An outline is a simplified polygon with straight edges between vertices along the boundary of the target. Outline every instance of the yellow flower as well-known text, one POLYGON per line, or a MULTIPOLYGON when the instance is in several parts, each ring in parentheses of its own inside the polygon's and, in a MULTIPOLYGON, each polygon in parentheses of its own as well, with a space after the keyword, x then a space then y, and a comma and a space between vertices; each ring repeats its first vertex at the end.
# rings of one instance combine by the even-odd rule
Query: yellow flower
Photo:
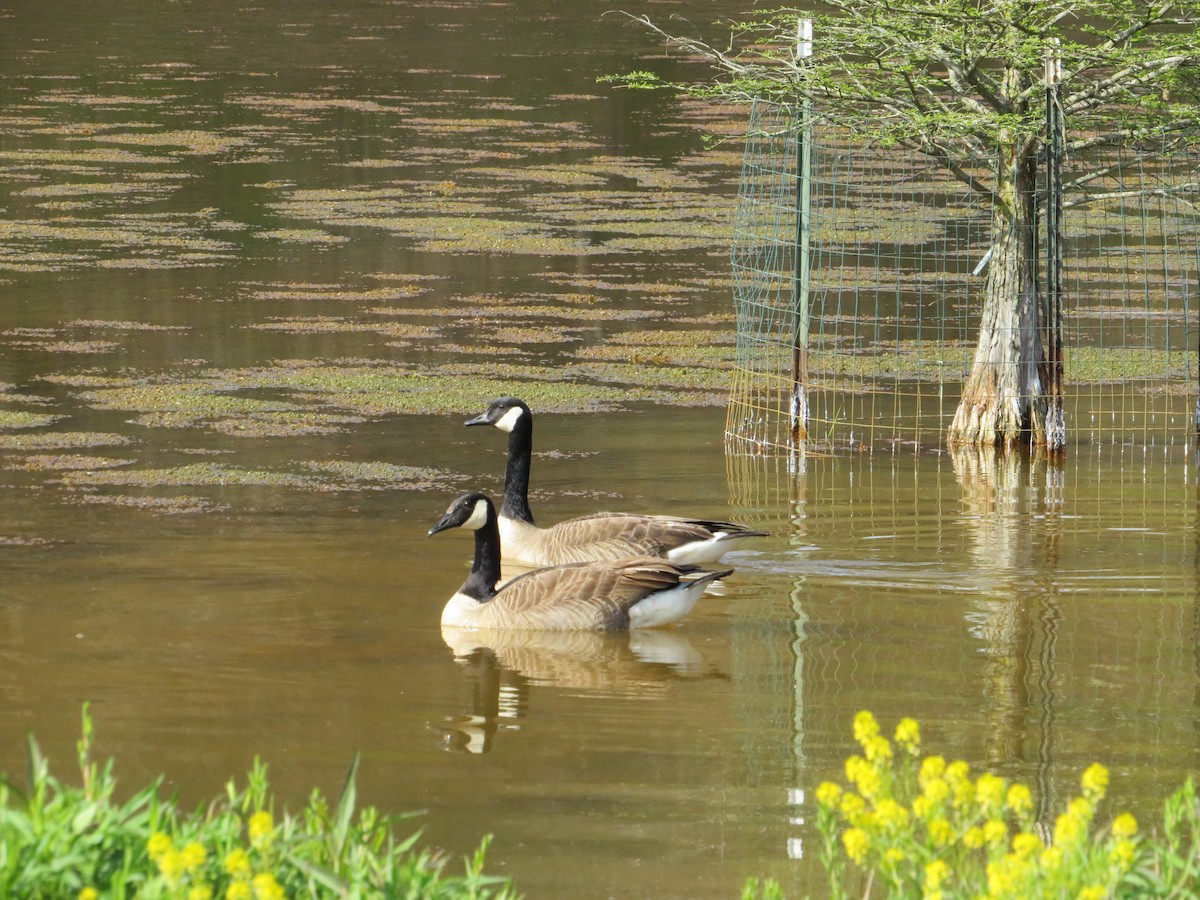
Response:
POLYGON ((180 852, 180 856, 185 870, 190 873, 194 872, 204 864, 207 858, 207 854, 203 845, 197 841, 193 841, 185 846, 180 852))
POLYGON ((1069 813, 1064 813, 1057 817, 1054 829, 1054 845, 1061 846, 1072 843, 1083 834, 1082 823, 1078 817, 1069 813))
POLYGON ((841 787, 835 783, 826 781, 821 783, 816 790, 816 797, 819 804, 823 806, 831 809, 837 806, 841 793, 841 787))
POLYGON ((994 810, 1000 806, 1005 795, 1006 784, 1004 779, 989 773, 982 773, 976 781, 975 794, 976 802, 985 810, 994 810))
POLYGON ((173 842, 170 836, 161 832, 155 832, 149 838, 147 842, 147 848, 149 856, 152 860, 157 861, 159 857, 173 848, 173 842))
POLYGON ((1042 843, 1040 839, 1036 834, 1029 832, 1022 832, 1013 837, 1012 843, 1012 849, 1014 854, 1018 857, 1023 859, 1029 857, 1033 852, 1042 848, 1042 843))
POLYGON ((893 753, 891 743, 886 738, 877 735, 865 742, 864 747, 865 754, 868 760, 875 762, 892 759, 893 753))
POLYGON ((969 765, 965 762, 961 760, 957 760, 946 766, 944 773, 944 778, 950 785, 954 786, 966 780, 969 775, 969 765))
POLYGON ((919 796, 913 800, 912 807, 912 811, 914 816, 922 819, 927 818, 934 806, 926 796, 919 796))
POLYGON ((927 782, 933 779, 941 779, 946 769, 946 764, 944 758, 939 755, 925 757, 922 761, 918 775, 918 783, 924 788, 927 782))
POLYGON ((1007 863, 1008 857, 1004 860, 989 862, 986 868, 986 874, 989 896, 994 897, 1004 896, 1011 893, 1015 885, 1014 873, 1011 865, 1007 863))
POLYGON ((286 896, 282 888, 271 873, 262 873, 254 877, 253 884, 255 900, 285 900, 286 896))
POLYGON ((937 859, 927 864, 924 870, 924 888, 927 893, 933 891, 940 889, 949 874, 949 868, 947 863, 941 859, 937 859))
POLYGON ((174 886, 185 872, 185 865, 181 853, 172 849, 158 856, 157 862, 159 870, 170 885, 174 886))
POLYGON ((1029 788, 1022 784, 1017 783, 1012 785, 1008 790, 1006 797, 1006 804, 1009 810, 1017 815, 1021 815, 1032 810, 1033 804, 1032 796, 1029 788))
POLYGON ((857 781, 859 771, 864 767, 868 767, 866 761, 860 756, 856 755, 852 755, 846 759, 844 766, 844 770, 847 780, 853 782, 857 781))
POLYGON ((935 847, 941 847, 946 846, 952 843, 954 839, 954 832, 952 827, 946 818, 940 818, 930 822, 928 828, 928 834, 935 847))
POLYGON ((908 823, 909 815, 907 809, 896 801, 890 798, 883 798, 876 806, 876 819, 881 826, 886 829, 892 829, 902 827, 908 823))
POLYGON ((187 900, 212 900, 213 896, 212 888, 205 884, 192 886, 187 895, 187 900))
POLYGON ((1111 859, 1114 865, 1123 870, 1128 870, 1132 865, 1136 856, 1136 846, 1134 842, 1124 838, 1117 841, 1111 851, 1111 859))
POLYGON ((1078 893, 1077 900, 1103 900, 1107 894, 1105 887, 1097 885, 1093 885, 1085 888, 1078 893))
POLYGON ((894 736, 895 742, 911 755, 917 754, 920 741, 920 731, 917 721, 908 717, 901 719, 896 728, 894 736))
POLYGON ((975 797, 975 788, 969 777, 969 765, 961 760, 954 762, 947 766, 944 776, 945 780, 952 790, 955 806, 960 808, 967 805, 975 797))
POLYGON ((856 741, 865 746, 866 742, 879 734, 879 726, 871 711, 863 710, 855 715, 853 722, 853 733, 856 741))
POLYGON ((870 842, 867 834, 861 828, 853 827, 843 833, 843 844, 849 857, 856 863, 861 864, 869 847, 870 842))
POLYGON ((77 900, 98 900, 99 895, 97 889, 90 886, 86 886, 79 891, 77 895, 77 900))
POLYGON ((861 814, 865 808, 865 803, 861 797, 856 794, 846 792, 842 795, 840 807, 843 817, 853 824, 861 814))
POLYGON ((922 796, 928 799, 931 804, 938 804, 945 800, 950 792, 950 787, 947 781, 940 777, 934 777, 927 780, 924 785, 922 796))
POLYGON ((250 886, 245 880, 235 880, 228 885, 225 895, 226 900, 253 900, 253 894, 250 886))
POLYGON ((227 854, 223 862, 224 870, 229 874, 236 877, 248 875, 251 869, 250 861, 248 855, 244 849, 240 848, 236 848, 227 854))
POLYGON ((903 851, 896 847, 892 847, 887 850, 884 855, 884 861, 891 863, 897 863, 903 861, 905 857, 903 851))
POLYGON ((1082 775, 1081 782, 1084 793, 1091 800, 1096 801, 1104 797, 1109 781, 1109 772, 1104 766, 1098 763, 1093 763, 1082 775))
POLYGON ((983 836, 985 841, 991 845, 998 845, 1005 842, 1008 834, 1007 825, 1004 821, 997 819, 993 819, 986 822, 983 827, 983 836))
POLYGON ((1042 869, 1047 872, 1053 872, 1057 870, 1062 863, 1063 853, 1061 846, 1052 846, 1047 848, 1042 852, 1040 861, 1042 869))
POLYGON ((879 794, 883 787, 881 775, 873 766, 864 765, 857 768, 855 783, 859 791, 864 798, 871 799, 879 794))
POLYGON ((984 842, 984 834, 982 829, 978 826, 973 826, 963 835, 962 842, 965 846, 971 849, 977 849, 983 846, 984 842))
POLYGON ((261 810, 254 813, 248 821, 248 831, 252 846, 258 849, 270 846, 273 838, 273 820, 269 811, 261 810))
POLYGON ((1118 816, 1113 822, 1111 828, 1112 835, 1117 838, 1127 838, 1132 837, 1137 833, 1138 827, 1135 817, 1127 813, 1118 816))

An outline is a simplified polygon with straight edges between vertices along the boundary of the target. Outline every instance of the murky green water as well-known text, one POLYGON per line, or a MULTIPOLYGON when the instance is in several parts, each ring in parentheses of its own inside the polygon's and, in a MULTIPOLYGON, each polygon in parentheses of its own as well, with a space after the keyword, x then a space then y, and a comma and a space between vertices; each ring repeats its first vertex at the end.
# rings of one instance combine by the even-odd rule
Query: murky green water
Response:
MULTIPOLYGON (((21 4, 0 14, 0 458, 0 770, 21 772, 25 730, 34 729, 62 773, 69 771, 82 701, 91 700, 100 745, 131 790, 161 771, 188 802, 204 799, 262 755, 284 797, 298 805, 313 785, 335 794, 353 753, 363 752, 361 797, 385 810, 422 810, 427 840, 462 853, 493 832, 492 865, 533 897, 730 897, 750 873, 777 876, 795 893, 822 893, 813 853, 811 789, 840 771, 855 710, 920 719, 930 748, 1039 786, 1048 816, 1092 759, 1111 765, 1116 803, 1145 817, 1198 761, 1196 465, 1187 447, 1077 446, 1060 467, 906 451, 786 463, 724 457, 721 405, 732 342, 726 245, 739 145, 702 149, 702 129, 737 134, 737 116, 593 84, 662 49, 595 4, 289 3, 286 10, 234 3, 125 4, 101 20, 86 3, 21 4), (607 507, 733 516, 773 532, 681 628, 662 634, 449 648, 438 627, 439 608, 466 573, 470 543, 464 534, 424 535, 454 494, 470 487, 499 488, 504 436, 460 424, 496 394, 521 393, 539 409, 534 505, 546 522, 607 507)), ((709 3, 654 4, 709 23, 709 3)))

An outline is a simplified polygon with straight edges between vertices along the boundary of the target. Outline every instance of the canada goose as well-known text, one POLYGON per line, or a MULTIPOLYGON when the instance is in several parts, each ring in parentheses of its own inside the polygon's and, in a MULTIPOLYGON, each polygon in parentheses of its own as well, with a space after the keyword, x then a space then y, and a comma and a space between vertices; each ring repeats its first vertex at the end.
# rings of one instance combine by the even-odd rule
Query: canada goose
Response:
POLYGON ((707 585, 730 574, 733 570, 707 571, 694 566, 674 564, 660 558, 642 557, 575 563, 529 571, 496 588, 500 572, 501 540, 495 507, 485 494, 474 492, 458 497, 429 534, 464 526, 475 530, 475 552, 470 575, 442 610, 442 626, 544 630, 612 630, 661 626, 674 622, 691 610, 707 585))
POLYGON ((509 434, 504 494, 499 514, 499 526, 506 559, 530 565, 558 565, 570 562, 616 559, 631 555, 658 556, 680 564, 701 564, 714 562, 747 538, 766 536, 766 532, 754 531, 733 523, 672 516, 602 513, 571 519, 547 528, 536 527, 528 501, 532 448, 533 415, 522 400, 510 397, 494 401, 486 412, 467 421, 465 425, 491 425, 509 434))

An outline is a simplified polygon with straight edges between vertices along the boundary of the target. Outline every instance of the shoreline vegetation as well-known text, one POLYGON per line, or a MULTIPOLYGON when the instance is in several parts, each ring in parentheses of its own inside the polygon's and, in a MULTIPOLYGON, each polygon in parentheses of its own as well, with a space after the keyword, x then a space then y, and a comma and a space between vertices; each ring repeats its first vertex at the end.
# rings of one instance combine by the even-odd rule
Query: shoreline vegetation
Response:
POLYGON ((477 898, 481 900, 514 900, 518 896, 509 879, 483 874, 489 835, 464 863, 463 875, 447 874, 452 857, 419 845, 420 831, 401 837, 397 827, 408 815, 390 816, 356 802, 357 756, 349 769, 339 799, 332 805, 315 789, 299 814, 280 810, 269 784, 266 765, 256 759, 243 788, 231 780, 223 794, 190 814, 160 794, 161 777, 122 803, 116 798, 112 759, 101 765, 91 759, 92 723, 85 703, 81 738, 77 745, 81 786, 70 786, 54 776, 33 735, 28 738, 28 775, 26 789, 20 789, 6 776, 0 777, 0 896, 37 900, 278 900, 286 898, 477 898))
MULTIPOLYGON (((333 806, 315 789, 299 814, 278 809, 263 762, 256 759, 243 787, 230 780, 223 795, 189 813, 161 795, 161 777, 122 803, 116 799, 112 760, 92 761, 92 721, 85 703, 77 752, 81 784, 71 787, 53 775, 33 735, 28 737, 28 776, 25 790, 0 775, 0 896, 45 900, 274 900, 290 898, 464 898, 517 900, 513 880, 483 872, 490 834, 463 863, 462 875, 447 873, 452 857, 420 844, 420 831, 401 837, 396 827, 412 815, 387 815, 357 802, 355 757, 333 806)), ((923 753, 918 722, 901 718, 890 741, 870 711, 861 711, 852 727, 861 751, 845 760, 845 784, 825 780, 815 789, 818 856, 829 882, 825 896, 838 900, 859 896, 937 900, 1055 896, 1080 898, 1195 897, 1200 889, 1200 797, 1191 778, 1164 802, 1162 823, 1143 829, 1128 812, 1099 817, 1109 784, 1109 770, 1095 762, 1082 773, 1079 792, 1051 822, 1028 787, 986 772, 974 774, 966 762, 923 753)), ((750 878, 743 885, 742 900, 782 900, 786 895, 777 880, 750 878)))
MULTIPOLYGON (((1114 813, 1109 822, 1098 816, 1109 786, 1109 771, 1095 762, 1081 774, 1079 795, 1068 800, 1058 814, 1041 807, 1029 787, 986 772, 972 773, 967 762, 922 753, 919 723, 909 717, 899 720, 891 740, 884 736, 872 712, 863 710, 854 717, 853 734, 862 751, 847 758, 844 768, 845 784, 825 780, 816 789, 819 858, 829 880, 827 897, 837 900, 859 897, 916 898, 923 900, 1013 900, 1038 897, 1074 898, 1081 900, 1152 897, 1195 898, 1200 892, 1200 796, 1191 777, 1164 802, 1162 823, 1143 830, 1130 813, 1114 813)), ((784 895, 777 881, 750 879, 745 884, 742 900, 781 900, 784 895)))

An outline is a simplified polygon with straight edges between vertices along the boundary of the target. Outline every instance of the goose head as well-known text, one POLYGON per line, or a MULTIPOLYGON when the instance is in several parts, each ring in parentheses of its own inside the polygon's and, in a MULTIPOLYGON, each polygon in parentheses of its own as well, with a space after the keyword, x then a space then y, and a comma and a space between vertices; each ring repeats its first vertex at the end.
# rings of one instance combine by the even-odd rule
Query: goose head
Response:
POLYGON ((427 532, 430 536, 454 527, 467 527, 473 530, 480 530, 490 521, 495 521, 495 510, 492 502, 484 493, 472 492, 463 495, 454 500, 436 525, 427 532))
POLYGON ((528 406, 520 399, 513 397, 505 397, 492 402, 487 411, 465 422, 466 426, 483 425, 491 425, 505 432, 511 433, 518 423, 523 417, 527 422, 531 417, 531 412, 528 406))

